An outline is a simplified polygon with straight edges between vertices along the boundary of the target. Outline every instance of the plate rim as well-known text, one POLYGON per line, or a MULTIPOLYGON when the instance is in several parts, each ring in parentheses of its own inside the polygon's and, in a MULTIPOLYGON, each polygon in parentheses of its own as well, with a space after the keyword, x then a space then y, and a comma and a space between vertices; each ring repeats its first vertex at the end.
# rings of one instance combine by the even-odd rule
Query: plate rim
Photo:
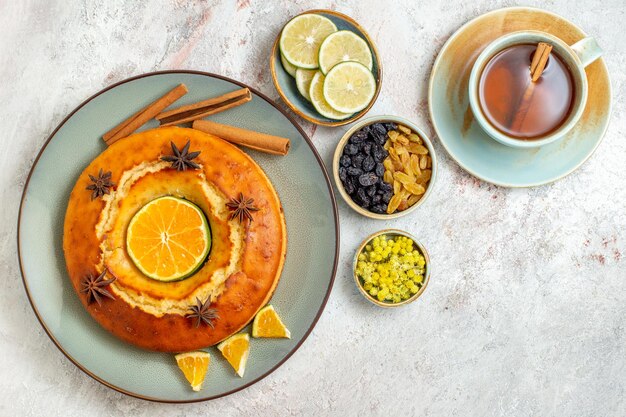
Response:
POLYGON ((336 277, 340 251, 340 229, 337 202, 331 182, 325 165, 314 144, 295 119, 264 94, 252 87, 228 77, 213 73, 196 70, 163 70, 144 73, 118 81, 100 90, 83 101, 69 113, 56 127, 44 142, 32 164, 22 190, 17 221, 17 250, 20 273, 25 291, 29 302, 38 321, 50 339, 66 358, 84 373, 105 386, 123 394, 136 398, 153 402, 178 404, 203 402, 227 396, 247 388, 262 380, 279 368, 298 350, 309 336, 319 320, 329 299, 336 277), (226 392, 206 397, 180 400, 172 400, 143 395, 117 386, 105 380, 89 370, 69 354, 63 347, 44 322, 32 298, 24 269, 21 245, 21 227, 24 202, 31 178, 40 159, 49 144, 59 131, 76 113, 93 100, 106 92, 124 84, 140 79, 165 74, 184 74, 199 75, 229 82, 247 89, 264 100, 283 115, 296 128, 312 151, 322 171, 331 199, 334 217, 335 231, 335 253, 330 281, 323 300, 310 326, 295 346, 275 365, 266 372, 241 386, 226 392))
POLYGON ((581 161, 571 168, 559 175, 546 180, 530 183, 513 184, 486 177, 475 172, 457 159, 457 156, 451 152, 440 134, 439 129, 436 124, 432 105, 433 89, 435 74, 438 69, 444 53, 454 39, 471 24, 484 17, 493 14, 516 10, 543 13, 557 17, 563 20, 586 36, 588 36, 584 30, 567 18, 551 11, 537 7, 523 6, 512 6, 491 10, 474 17, 464 23, 453 32, 442 46, 433 64, 429 77, 427 98, 428 102, 429 116, 439 142, 443 147, 450 158, 462 169, 466 172, 482 181, 499 186, 509 188, 531 188, 551 184, 564 178, 576 171, 586 162, 591 158, 603 140, 609 127, 613 110, 613 88, 610 76, 606 62, 603 57, 598 58, 602 63, 607 75, 608 85, 608 93, 610 97, 606 123, 595 145, 585 157, 581 161))

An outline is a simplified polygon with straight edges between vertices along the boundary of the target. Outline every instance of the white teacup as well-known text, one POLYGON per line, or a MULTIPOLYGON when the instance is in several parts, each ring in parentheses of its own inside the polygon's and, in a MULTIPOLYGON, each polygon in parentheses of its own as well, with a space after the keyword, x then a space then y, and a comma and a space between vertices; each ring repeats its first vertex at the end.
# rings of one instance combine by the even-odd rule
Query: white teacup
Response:
POLYGON ((489 44, 478 57, 473 65, 469 80, 469 100, 471 109, 477 122, 487 134, 497 141, 505 145, 521 148, 531 148, 546 145, 562 138, 574 127, 582 115, 587 101, 588 91, 588 86, 585 67, 597 59, 602 55, 602 51, 593 38, 587 37, 570 46, 560 39, 548 33, 537 31, 517 31, 498 38, 489 44), (540 42, 546 42, 553 46, 553 50, 562 60, 568 68, 572 76, 574 84, 574 99, 572 108, 566 120, 554 131, 539 139, 525 140, 510 136, 495 128, 486 118, 481 108, 479 100, 479 84, 482 72, 485 67, 496 54, 509 47, 521 44, 536 44, 540 42))

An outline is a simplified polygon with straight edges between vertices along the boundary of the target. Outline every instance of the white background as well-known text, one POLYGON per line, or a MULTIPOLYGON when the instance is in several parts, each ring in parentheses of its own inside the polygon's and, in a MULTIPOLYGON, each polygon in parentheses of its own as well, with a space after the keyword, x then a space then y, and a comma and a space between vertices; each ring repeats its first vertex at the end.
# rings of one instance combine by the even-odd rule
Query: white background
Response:
MULTIPOLYGON (((487 11, 517 3, 491 0, 403 1, 356 0, 339 2, 289 1, 121 1, 93 2, 0 0, 0 359, 0 415, 132 416, 383 415, 463 416, 626 416, 626 87, 626 3, 622 0, 549 0, 524 2, 564 15, 596 38, 604 50, 612 81, 614 110, 609 130, 597 152, 579 171, 552 185, 531 189, 508 190, 483 183, 463 172, 436 143, 441 165, 435 192, 421 209, 407 218, 387 223, 365 220, 339 201, 342 247, 336 283, 325 312, 304 346, 282 367, 257 385, 229 397, 206 403, 186 405, 155 404, 124 396, 103 386, 83 374, 56 349, 35 319, 21 283, 16 250, 16 226, 19 202, 26 177, 40 146, 65 115, 90 95, 116 81, 148 71, 183 68, 215 72, 245 82, 279 101, 270 79, 268 59, 274 37, 289 17, 311 8, 330 7, 352 16, 368 30, 381 52, 385 72, 381 95, 369 114, 394 114, 409 118, 433 134, 427 111, 427 82, 434 57, 447 38, 465 21, 487 11), (432 281, 421 300, 405 308, 389 311, 367 304, 355 289, 350 273, 350 262, 358 242, 371 232, 390 226, 414 232, 429 249, 434 266, 432 281)), ((318 128, 300 120, 329 166, 335 144, 346 128, 318 128)))

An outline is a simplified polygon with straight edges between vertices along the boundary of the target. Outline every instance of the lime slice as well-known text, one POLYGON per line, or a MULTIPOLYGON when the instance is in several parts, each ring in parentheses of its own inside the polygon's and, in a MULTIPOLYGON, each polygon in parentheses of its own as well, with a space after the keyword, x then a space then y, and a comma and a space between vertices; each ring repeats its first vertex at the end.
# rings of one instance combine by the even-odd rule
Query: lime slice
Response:
POLYGON ((348 117, 353 113, 345 113, 339 112, 332 108, 325 100, 323 91, 325 82, 325 76, 319 71, 317 71, 311 82, 309 91, 311 102, 319 114, 330 119, 337 120, 341 120, 348 117))
POLYGON ((320 47, 319 58, 319 66, 321 71, 326 75, 330 69, 340 62, 351 61, 359 62, 365 66, 371 71, 373 64, 372 55, 369 47, 366 41, 351 31, 343 30, 329 35, 323 42, 320 47))
POLYGON ((337 31, 337 29, 333 22, 327 18, 317 14, 304 14, 294 18, 286 24, 282 31, 279 43, 280 51, 288 62, 297 67, 309 69, 314 69, 318 68, 319 47, 327 36, 337 31))
POLYGON ((281 62, 283 67, 287 73, 293 77, 295 77, 297 67, 296 67, 289 63, 281 53, 281 62))
POLYGON ((376 82, 372 73, 368 68, 361 64, 356 62, 343 62, 336 65, 330 70, 325 79, 323 90, 324 97, 329 105, 337 111, 345 113, 355 113, 364 109, 372 100, 376 91, 376 82))
POLYGON ((310 70, 299 68, 297 68, 295 77, 298 90, 306 100, 311 101, 310 95, 309 94, 309 90, 311 82, 314 76, 318 71, 316 70, 310 70))

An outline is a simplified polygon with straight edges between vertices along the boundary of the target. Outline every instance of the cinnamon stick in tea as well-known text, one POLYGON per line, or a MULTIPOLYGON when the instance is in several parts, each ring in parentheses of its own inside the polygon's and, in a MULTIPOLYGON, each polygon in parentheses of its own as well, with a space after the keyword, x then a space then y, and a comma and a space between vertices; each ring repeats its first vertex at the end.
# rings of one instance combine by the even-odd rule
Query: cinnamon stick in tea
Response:
POLYGON ((530 70, 531 81, 525 91, 511 123, 511 129, 516 130, 520 130, 529 110, 534 92, 535 83, 538 81, 546 66, 553 48, 552 46, 544 42, 539 42, 531 63, 530 70))
POLYGON ((118 140, 131 134, 169 106, 174 102, 187 93, 187 88, 184 84, 180 84, 158 99, 130 117, 103 135, 103 138, 109 146, 118 140))
POLYGON ((243 88, 232 92, 196 103, 179 107, 169 111, 163 112, 156 116, 156 119, 160 121, 161 126, 168 126, 187 122, 203 118, 243 104, 251 100, 252 96, 248 88, 243 88))
POLYGON ((243 146, 263 152, 279 155, 285 155, 289 152, 290 143, 289 139, 227 125, 217 123, 206 120, 197 120, 193 122, 193 128, 219 137, 229 142, 243 146))

